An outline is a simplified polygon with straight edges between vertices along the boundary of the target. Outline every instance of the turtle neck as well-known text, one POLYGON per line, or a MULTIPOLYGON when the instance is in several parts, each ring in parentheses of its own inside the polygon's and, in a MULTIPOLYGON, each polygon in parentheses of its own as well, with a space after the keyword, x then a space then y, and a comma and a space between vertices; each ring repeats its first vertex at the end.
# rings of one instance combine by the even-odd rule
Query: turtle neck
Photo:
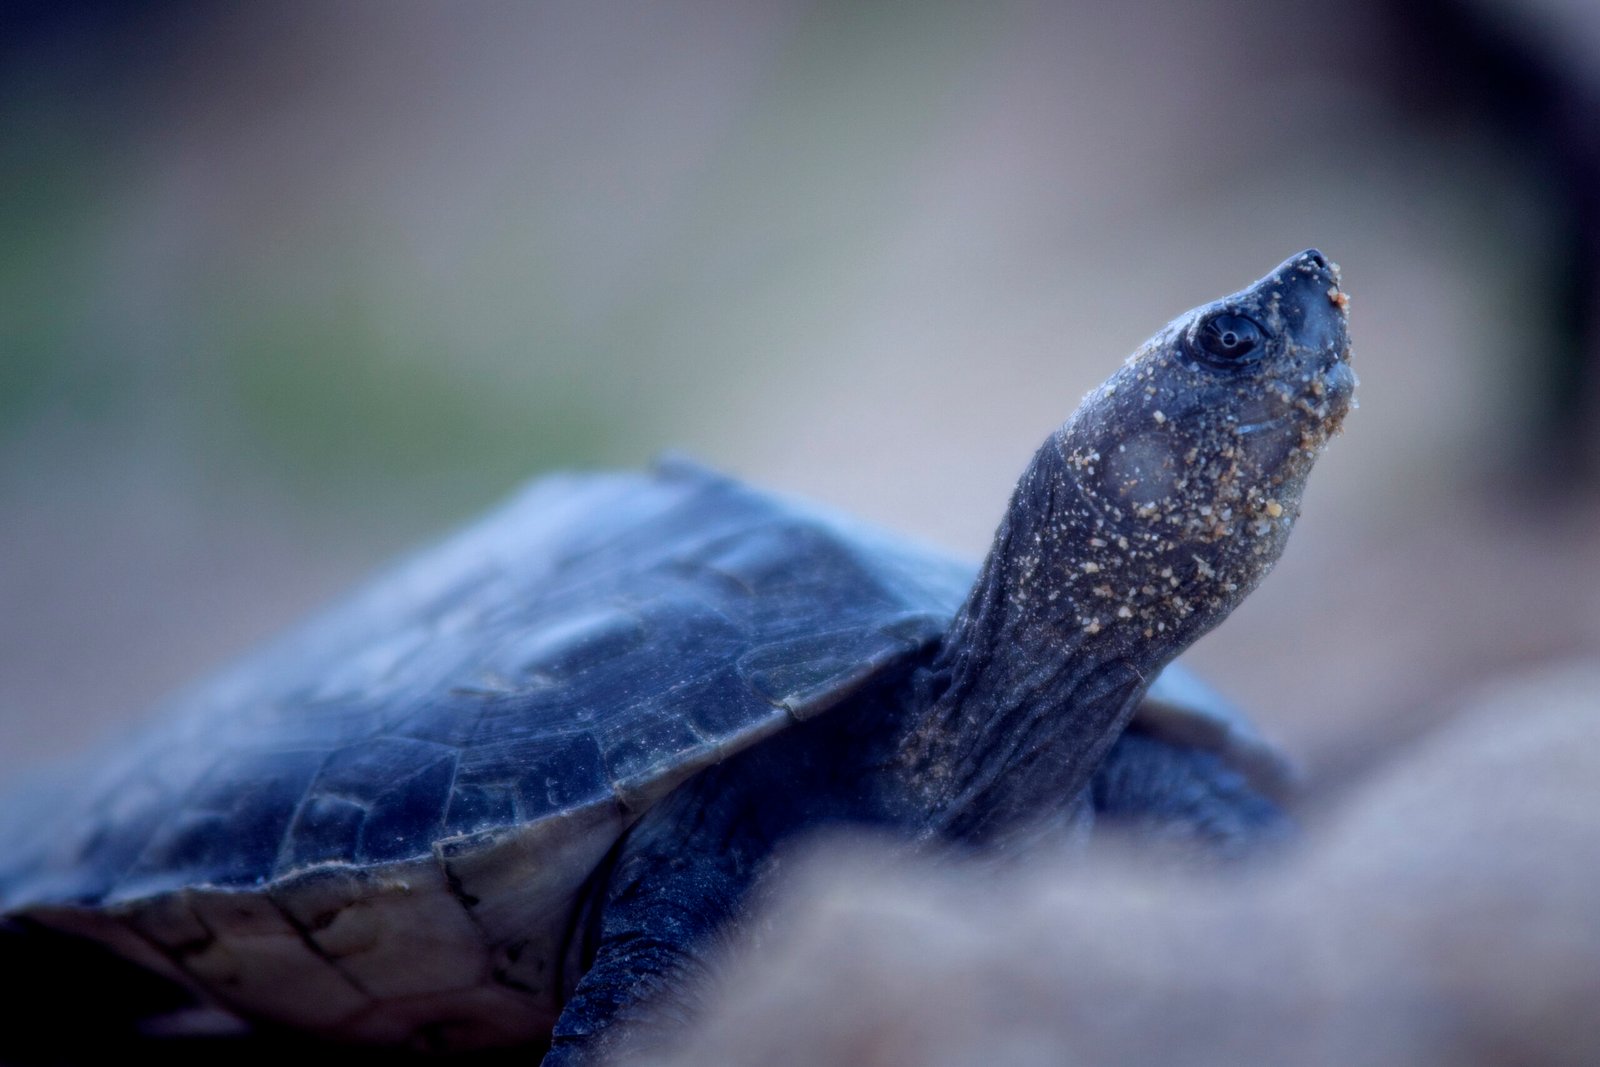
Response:
POLYGON ((1170 658, 1146 641, 1143 662, 1133 660, 1128 618, 1118 618, 1117 607, 1096 594, 1099 551, 1070 515, 1083 505, 1058 434, 1045 443, 1022 477, 973 590, 946 635, 904 725, 899 754, 909 785, 933 811, 933 832, 960 840, 978 840, 1028 817, 1046 796, 1062 802, 1079 793, 1127 722, 1146 684, 1170 658), (1068 580, 1040 580, 1048 574, 1068 580))

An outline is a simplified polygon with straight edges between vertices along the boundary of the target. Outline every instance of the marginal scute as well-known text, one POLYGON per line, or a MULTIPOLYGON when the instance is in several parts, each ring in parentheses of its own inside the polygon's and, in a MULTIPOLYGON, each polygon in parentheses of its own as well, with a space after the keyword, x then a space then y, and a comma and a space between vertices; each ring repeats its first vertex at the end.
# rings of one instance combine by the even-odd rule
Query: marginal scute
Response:
POLYGON ((458 756, 455 748, 410 737, 372 737, 329 753, 312 782, 287 834, 277 873, 318 862, 370 862, 419 854, 430 846, 448 799, 458 756))
POLYGON ((826 710, 877 676, 886 666, 913 653, 920 642, 910 639, 911 634, 926 639, 927 631, 918 624, 925 616, 910 615, 886 624, 865 628, 810 634, 758 647, 738 659, 739 677, 762 698, 790 712, 800 721, 826 710), (908 636, 898 636, 896 626, 908 636))
POLYGON ((274 866, 292 818, 323 758, 320 752, 236 752, 220 758, 182 800, 182 806, 170 811, 147 843, 139 860, 117 885, 119 895, 146 895, 187 885, 243 886, 260 881, 274 866))
POLYGON ((306 798, 295 819, 285 844, 285 852, 276 871, 280 874, 320 863, 331 862, 350 862, 359 852, 361 830, 367 814, 366 806, 342 797, 313 795, 306 798))

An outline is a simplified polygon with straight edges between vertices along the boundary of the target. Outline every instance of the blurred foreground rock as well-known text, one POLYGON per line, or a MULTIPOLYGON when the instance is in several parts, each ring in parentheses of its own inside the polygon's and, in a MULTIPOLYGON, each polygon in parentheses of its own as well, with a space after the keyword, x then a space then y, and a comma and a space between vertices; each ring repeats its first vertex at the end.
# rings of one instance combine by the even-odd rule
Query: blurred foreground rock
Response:
POLYGON ((888 860, 869 841, 819 847, 796 865, 760 941, 724 971, 693 1042, 673 1063, 887 1065, 1172 1063, 1509 1064, 1600 1062, 1600 737, 1600 661, 1552 671, 1486 691, 1445 728, 1406 751, 1308 830, 1301 852, 1269 868, 1231 875, 1176 874, 1111 855, 1093 861, 1041 860, 1016 871, 949 871, 888 860))

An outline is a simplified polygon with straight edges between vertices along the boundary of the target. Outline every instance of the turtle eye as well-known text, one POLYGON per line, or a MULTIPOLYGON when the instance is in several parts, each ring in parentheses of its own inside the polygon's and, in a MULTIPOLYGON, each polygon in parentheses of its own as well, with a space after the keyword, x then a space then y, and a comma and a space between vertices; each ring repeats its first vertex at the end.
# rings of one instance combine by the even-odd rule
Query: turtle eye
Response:
POLYGON ((1259 349, 1264 338, 1263 331, 1253 320, 1238 315, 1224 313, 1213 316, 1200 327, 1197 338, 1199 346, 1212 362, 1222 365, 1238 363, 1259 349))

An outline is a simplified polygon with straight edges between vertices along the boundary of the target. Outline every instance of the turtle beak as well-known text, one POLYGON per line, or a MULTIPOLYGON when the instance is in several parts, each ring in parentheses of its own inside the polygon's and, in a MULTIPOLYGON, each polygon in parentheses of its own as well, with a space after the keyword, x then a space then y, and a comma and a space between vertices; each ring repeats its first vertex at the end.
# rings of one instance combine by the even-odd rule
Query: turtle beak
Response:
POLYGON ((1309 249, 1285 261, 1269 277, 1289 346, 1291 363, 1299 368, 1300 381, 1308 383, 1318 417, 1330 419, 1334 427, 1352 405, 1357 379, 1351 366, 1348 327, 1348 295, 1343 291, 1338 268, 1316 249, 1309 249))
POLYGON ((1342 292, 1338 270, 1317 249, 1309 249, 1286 261, 1269 276, 1269 288, 1277 299, 1286 332, 1297 347, 1323 353, 1330 363, 1348 359, 1348 296, 1342 292))

